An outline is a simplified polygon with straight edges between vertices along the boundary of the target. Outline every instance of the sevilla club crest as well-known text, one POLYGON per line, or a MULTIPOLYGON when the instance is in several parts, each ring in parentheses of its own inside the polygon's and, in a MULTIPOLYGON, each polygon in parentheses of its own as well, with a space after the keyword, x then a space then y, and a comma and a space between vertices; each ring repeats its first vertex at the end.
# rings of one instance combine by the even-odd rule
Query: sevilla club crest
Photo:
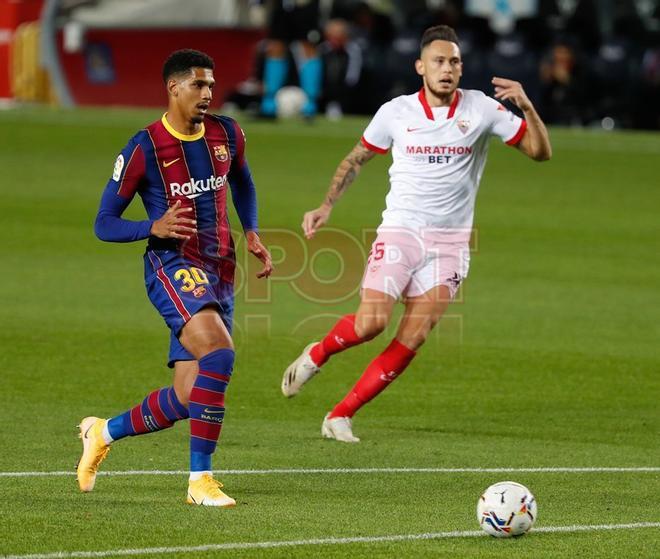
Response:
POLYGON ((217 160, 221 162, 223 162, 227 161, 228 157, 228 153, 225 145, 217 145, 213 147, 214 151, 214 154, 217 160))
POLYGON ((466 134, 470 126, 470 121, 468 120, 457 120, 457 125, 460 131, 464 134, 466 134))

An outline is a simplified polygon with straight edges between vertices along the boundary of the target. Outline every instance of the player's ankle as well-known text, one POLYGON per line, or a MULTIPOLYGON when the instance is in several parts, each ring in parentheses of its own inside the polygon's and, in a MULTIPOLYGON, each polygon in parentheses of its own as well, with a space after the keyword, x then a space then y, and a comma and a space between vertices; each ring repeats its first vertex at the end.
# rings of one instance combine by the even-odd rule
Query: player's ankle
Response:
POLYGON ((318 367, 322 366, 328 361, 329 357, 324 351, 322 342, 319 342, 312 347, 309 352, 309 356, 312 362, 318 367))
POLYGON ((212 471, 210 470, 207 470, 203 471, 191 471, 189 475, 189 481, 195 481, 200 480, 202 476, 207 475, 211 475, 212 477, 212 471))

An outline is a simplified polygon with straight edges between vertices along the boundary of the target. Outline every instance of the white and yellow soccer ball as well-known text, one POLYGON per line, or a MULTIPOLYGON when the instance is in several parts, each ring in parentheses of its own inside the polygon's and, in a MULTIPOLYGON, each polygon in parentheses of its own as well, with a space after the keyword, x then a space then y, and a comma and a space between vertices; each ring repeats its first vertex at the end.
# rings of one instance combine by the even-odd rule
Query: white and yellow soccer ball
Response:
POLYGON ((275 97, 278 118, 286 119, 299 116, 307 98, 302 89, 296 86, 285 86, 278 90, 275 97))
POLYGON ((537 517, 537 504, 534 496, 528 488, 518 483, 510 481, 504 481, 492 485, 486 489, 480 497, 477 504, 477 519, 482 529, 491 536, 503 538, 523 535, 531 529, 537 517))

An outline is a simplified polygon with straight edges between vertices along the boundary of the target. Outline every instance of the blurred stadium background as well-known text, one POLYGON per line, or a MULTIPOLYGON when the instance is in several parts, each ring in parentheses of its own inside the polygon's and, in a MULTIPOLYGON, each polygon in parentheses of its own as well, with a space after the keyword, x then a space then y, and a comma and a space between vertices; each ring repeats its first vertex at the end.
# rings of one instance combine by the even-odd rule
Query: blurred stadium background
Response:
MULTIPOLYGON (((657 1, 547 0, 321 2, 319 48, 325 63, 322 114, 337 101, 344 116, 341 121, 284 119, 276 124, 239 115, 249 141, 249 162, 257 182, 262 233, 277 262, 271 282, 256 282, 237 232, 239 271, 235 333, 237 364, 218 464, 228 491, 240 504, 229 514, 186 508, 184 494, 189 438, 187 425, 117 445, 106 462, 95 493, 79 494, 73 468, 80 451, 76 425, 85 414, 112 416, 171 378, 164 363, 170 334, 145 296, 141 261, 144 243, 104 244, 94 237, 93 220, 118 150, 139 127, 160 117, 167 101, 159 71, 168 52, 185 46, 209 51, 217 63, 214 112, 236 108, 258 113, 269 4, 223 0, 0 0, 0 151, 3 240, 0 244, 0 392, 3 396, 0 439, 0 558, 19 553, 22 559, 122 556, 202 556, 208 558, 399 557, 657 559, 660 546, 660 412, 660 315, 660 222, 658 89, 660 81, 657 1), (360 445, 337 445, 318 436, 321 420, 373 357, 376 345, 366 344, 333 360, 305 394, 287 403, 279 392, 281 372, 308 340, 324 333, 339 316, 354 311, 368 237, 379 223, 390 157, 374 158, 332 217, 332 224, 308 243, 297 236, 302 213, 319 203, 337 163, 357 141, 375 107, 386 98, 420 87, 412 68, 422 28, 443 21, 459 29, 465 61, 464 87, 486 87, 493 72, 522 80, 551 128, 553 160, 540 166, 494 140, 479 195, 475 257, 461 295, 407 373, 359 416, 360 445), (539 529, 520 541, 464 537, 388 541, 393 536, 476 531, 475 502, 485 486, 509 478, 528 485, 540 503, 539 529), (288 542, 291 547, 259 548, 260 542, 288 542), (373 542, 339 544, 355 536, 375 538, 373 542), (334 537, 335 547, 313 544, 334 537), (342 247, 339 260, 326 249, 342 247)), ((140 220, 145 212, 133 202, 126 217, 140 220)), ((395 324, 376 344, 382 348, 394 334, 395 324)))
MULTIPOLYGON (((660 128, 660 1, 649 0, 319 0, 319 33, 309 39, 318 46, 324 65, 324 84, 320 108, 333 118, 343 114, 372 114, 384 100, 420 87, 413 66, 422 29, 442 22, 458 29, 465 65, 462 87, 488 90, 491 75, 501 75, 522 81, 546 122, 559 125, 656 129, 660 128)), ((80 105, 162 106, 164 100, 158 72, 164 57, 175 48, 190 47, 205 50, 216 59, 220 102, 254 111, 260 99, 264 46, 272 2, 268 0, 191 0, 183 4, 175 0, 0 0, 0 98, 9 101, 80 105)), ((283 0, 284 4, 308 5, 311 0, 283 0)), ((289 84, 297 84, 294 70, 288 77, 289 84)))

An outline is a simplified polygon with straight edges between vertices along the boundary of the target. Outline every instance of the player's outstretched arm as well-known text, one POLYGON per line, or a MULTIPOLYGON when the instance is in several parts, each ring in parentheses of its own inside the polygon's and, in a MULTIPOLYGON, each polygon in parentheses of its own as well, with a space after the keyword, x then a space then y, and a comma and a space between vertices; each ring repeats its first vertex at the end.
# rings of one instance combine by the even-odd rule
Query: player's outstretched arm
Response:
POLYGON ((363 165, 374 157, 376 153, 368 149, 360 141, 341 162, 336 170, 325 198, 322 204, 316 209, 306 212, 303 219, 302 226, 305 235, 308 239, 312 238, 317 230, 325 224, 328 220, 333 207, 348 187, 355 179, 363 165))
POLYGON ((523 137, 517 146, 524 154, 537 161, 545 161, 550 159, 552 155, 552 148, 546 127, 519 82, 497 77, 493 77, 492 82, 495 87, 495 98, 501 101, 510 100, 521 109, 527 124, 527 129, 523 137))

